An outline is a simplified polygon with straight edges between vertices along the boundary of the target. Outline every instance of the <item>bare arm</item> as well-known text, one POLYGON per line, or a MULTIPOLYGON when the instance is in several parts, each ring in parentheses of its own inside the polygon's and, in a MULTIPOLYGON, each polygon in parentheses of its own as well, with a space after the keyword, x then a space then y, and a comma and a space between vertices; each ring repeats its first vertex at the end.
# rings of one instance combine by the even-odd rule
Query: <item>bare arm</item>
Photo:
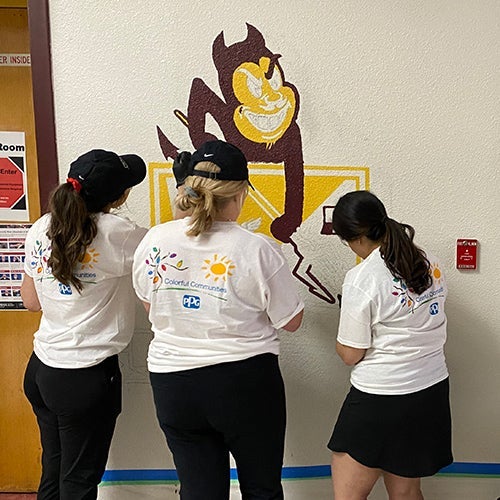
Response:
POLYGON ((150 309, 150 303, 142 301, 142 303, 147 313, 149 313, 150 309))
POLYGON ((23 280, 21 287, 21 295, 23 302, 25 306, 29 311, 36 312, 41 310, 41 306, 38 297, 35 287, 34 282, 32 278, 25 274, 23 280))
POLYGON ((366 353, 366 349, 362 349, 346 346, 342 344, 337 341, 336 345, 336 349, 337 353, 345 364, 349 366, 353 366, 363 359, 366 353))
POLYGON ((302 321, 303 317, 304 310, 303 309, 296 315, 285 325, 282 328, 287 331, 292 332, 296 331, 300 326, 302 321))

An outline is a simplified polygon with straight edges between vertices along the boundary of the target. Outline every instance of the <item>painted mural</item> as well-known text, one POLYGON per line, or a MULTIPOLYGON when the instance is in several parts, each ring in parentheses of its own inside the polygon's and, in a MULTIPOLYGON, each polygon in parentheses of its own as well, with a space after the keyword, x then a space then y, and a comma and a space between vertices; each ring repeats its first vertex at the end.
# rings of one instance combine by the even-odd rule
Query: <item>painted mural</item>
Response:
MULTIPOLYGON (((175 108, 174 115, 186 127, 194 150, 208 140, 223 139, 239 147, 248 159, 251 179, 256 191, 250 192, 239 222, 249 230, 262 232, 291 247, 295 256, 292 273, 317 298, 330 304, 339 304, 340 293, 332 291, 315 274, 302 249, 297 233, 303 223, 319 209, 324 213, 322 223, 316 234, 323 235, 331 234, 331 199, 350 189, 368 189, 369 173, 367 167, 332 167, 304 165, 301 131, 297 119, 300 108, 300 96, 296 87, 287 81, 280 60, 282 56, 269 49, 261 32, 248 23, 246 40, 226 46, 223 31, 214 39, 212 53, 222 97, 199 77, 193 79, 188 99, 187 112, 175 108)), ((150 164, 151 224, 157 224, 172 218, 172 205, 176 191, 170 164, 150 164)), ((157 126, 159 144, 165 158, 169 163, 179 152, 174 139, 157 126)))

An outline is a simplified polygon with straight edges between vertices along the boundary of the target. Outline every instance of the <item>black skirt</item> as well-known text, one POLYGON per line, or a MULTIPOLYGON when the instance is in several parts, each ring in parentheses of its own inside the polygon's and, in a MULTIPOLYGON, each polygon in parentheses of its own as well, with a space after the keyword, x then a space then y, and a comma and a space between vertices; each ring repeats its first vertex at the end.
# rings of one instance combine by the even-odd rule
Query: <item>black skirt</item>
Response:
POLYGON ((402 395, 376 395, 362 392, 352 386, 345 400, 328 446, 331 451, 344 452, 363 465, 385 471, 400 476, 412 478, 430 476, 453 462, 451 446, 451 420, 449 400, 449 379, 445 380, 418 392, 402 395))

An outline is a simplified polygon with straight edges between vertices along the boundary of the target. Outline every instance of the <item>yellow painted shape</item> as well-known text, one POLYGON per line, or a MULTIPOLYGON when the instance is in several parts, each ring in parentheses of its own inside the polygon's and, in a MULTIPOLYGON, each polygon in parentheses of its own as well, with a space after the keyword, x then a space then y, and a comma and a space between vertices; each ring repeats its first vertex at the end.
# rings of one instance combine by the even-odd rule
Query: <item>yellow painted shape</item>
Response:
MULTIPOLYGON (((239 223, 249 223, 256 220, 256 231, 272 236, 269 229, 271 222, 283 212, 285 185, 283 166, 272 164, 249 164, 250 178, 255 190, 250 190, 239 219, 239 223)), ((357 189, 369 189, 369 167, 333 166, 304 166, 304 195, 303 218, 304 222, 314 212, 347 180, 353 180, 357 189)), ((173 176, 171 163, 150 163, 149 168, 150 198, 150 218, 152 226, 173 219, 173 208, 175 193, 175 180, 173 176)))
POLYGON ((235 124, 241 134, 248 139, 257 143, 266 143, 269 147, 282 137, 291 124, 295 113, 296 103, 295 94, 291 87, 283 85, 283 78, 278 66, 274 66, 272 77, 268 80, 265 75, 268 72, 271 60, 267 57, 261 57, 258 65, 252 62, 244 62, 233 73, 233 90, 240 104, 234 111, 233 118, 235 124))

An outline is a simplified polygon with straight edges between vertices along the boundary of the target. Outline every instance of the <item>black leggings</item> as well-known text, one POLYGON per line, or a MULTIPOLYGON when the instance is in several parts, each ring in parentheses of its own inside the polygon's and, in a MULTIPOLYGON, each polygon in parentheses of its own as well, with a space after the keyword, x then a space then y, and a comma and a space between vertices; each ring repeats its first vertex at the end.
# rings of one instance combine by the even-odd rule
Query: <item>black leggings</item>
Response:
POLYGON ((38 500, 95 500, 97 496, 97 487, 104 472, 116 420, 121 410, 121 374, 118 363, 118 356, 112 356, 99 364, 88 368, 74 369, 53 368, 45 365, 33 353, 26 369, 24 384, 24 391, 33 408, 39 424, 42 447, 42 475, 37 497, 38 500))
POLYGON ((286 416, 284 387, 276 354, 263 354, 241 361, 226 363, 173 373, 150 373, 158 420, 172 452, 181 485, 181 500, 229 500, 229 452, 234 457, 243 500, 282 500, 283 496, 281 482, 286 416))

